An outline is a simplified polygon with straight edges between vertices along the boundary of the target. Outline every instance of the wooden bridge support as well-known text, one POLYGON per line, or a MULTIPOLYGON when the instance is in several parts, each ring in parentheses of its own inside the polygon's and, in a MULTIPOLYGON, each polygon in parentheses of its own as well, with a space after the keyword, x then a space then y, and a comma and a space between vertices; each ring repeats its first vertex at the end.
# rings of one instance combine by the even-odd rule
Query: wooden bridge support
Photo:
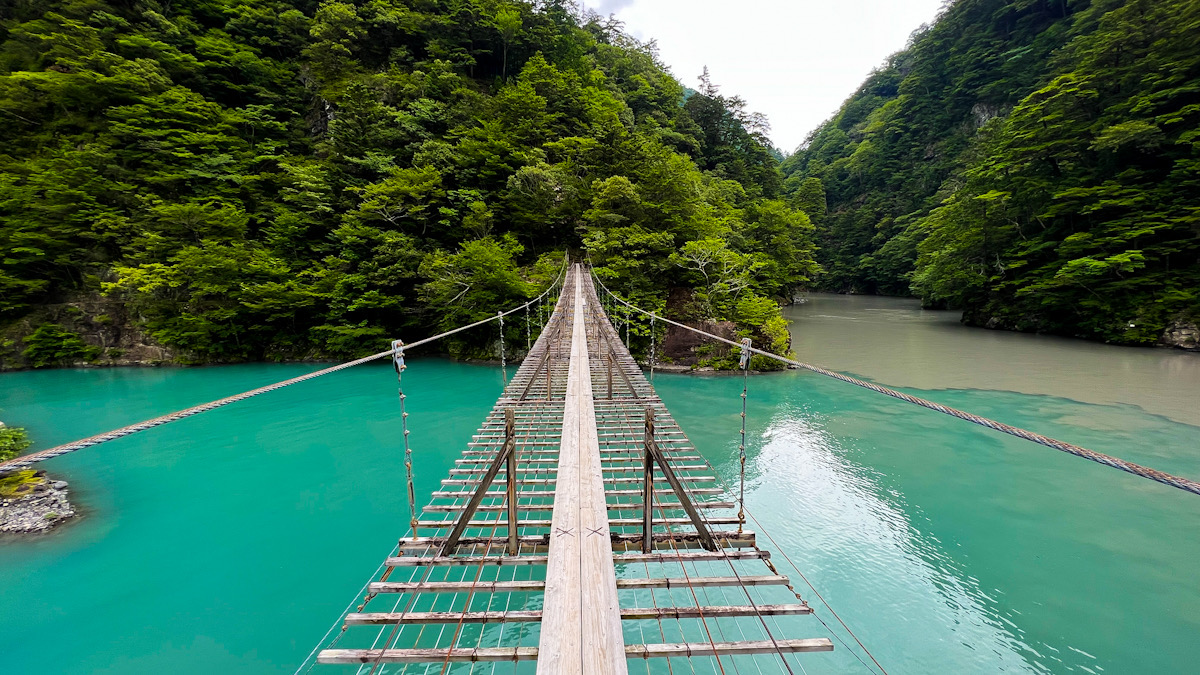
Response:
MULTIPOLYGON (((645 421, 644 434, 645 452, 643 505, 653 505, 654 466, 657 463, 680 503, 680 506, 688 516, 690 524, 694 527, 703 548, 710 551, 716 551, 718 547, 706 523, 695 508, 686 489, 684 488, 667 459, 662 455, 655 441, 655 411, 653 407, 646 406, 645 411, 645 421)), ((648 552, 652 549, 653 543, 651 508, 644 508, 643 533, 643 551, 648 552)))
POLYGON ((514 377, 417 522, 422 532, 400 540, 397 554, 385 560, 383 575, 369 584, 363 605, 348 615, 335 644, 319 652, 318 663, 369 665, 371 674, 390 663, 512 662, 517 673, 626 675, 628 659, 687 659, 690 672, 718 673, 729 663, 746 672, 784 672, 787 655, 833 649, 828 638, 785 638, 776 622, 811 613, 790 589, 788 577, 760 569, 771 553, 756 548, 755 533, 729 527, 741 524, 732 512, 737 506, 654 392, 603 311, 586 270, 577 264, 569 273, 557 305, 514 377))

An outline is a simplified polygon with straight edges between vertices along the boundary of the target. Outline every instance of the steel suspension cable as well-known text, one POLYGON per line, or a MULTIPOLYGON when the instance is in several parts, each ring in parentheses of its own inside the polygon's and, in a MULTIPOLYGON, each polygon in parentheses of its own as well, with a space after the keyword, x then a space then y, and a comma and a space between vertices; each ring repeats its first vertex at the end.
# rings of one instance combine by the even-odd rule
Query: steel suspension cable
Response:
POLYGON ((403 341, 397 339, 393 344, 393 363, 397 378, 399 408, 401 413, 401 424, 404 449, 404 464, 406 472, 406 483, 408 502, 410 513, 410 527, 413 532, 413 537, 417 536, 417 515, 415 505, 415 494, 412 455, 412 451, 409 438, 410 434, 407 423, 409 414, 406 409, 406 395, 403 390, 402 374, 408 368, 405 363, 404 352, 405 347, 403 341))
POLYGON ((740 413, 741 421, 739 452, 739 492, 738 533, 742 531, 745 521, 744 507, 745 503, 745 473, 747 456, 746 451, 746 432, 747 412, 748 378, 750 355, 749 349, 752 344, 750 338, 744 338, 739 365, 743 371, 743 391, 741 395, 742 408, 740 413))
MULTIPOLYGON (((814 365, 787 358, 761 349, 750 347, 749 351, 780 362, 836 379, 910 403, 1076 456, 1200 496, 1200 482, 1195 481, 1052 438, 987 418, 888 388, 814 365)), ((656 318, 661 321, 735 347, 742 347, 739 343, 655 314, 634 306, 611 292, 593 272, 593 278, 613 299, 632 310, 656 318)))

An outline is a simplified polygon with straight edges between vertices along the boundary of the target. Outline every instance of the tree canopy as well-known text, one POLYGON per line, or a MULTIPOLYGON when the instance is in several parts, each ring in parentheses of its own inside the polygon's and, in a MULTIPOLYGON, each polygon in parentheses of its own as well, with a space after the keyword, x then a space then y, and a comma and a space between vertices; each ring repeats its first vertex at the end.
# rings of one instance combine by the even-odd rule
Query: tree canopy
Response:
POLYGON ((782 174, 764 135, 763 120, 704 78, 698 91, 688 90, 665 69, 651 45, 638 43, 612 21, 584 13, 566 0, 326 0, 33 1, 0 3, 0 323, 11 323, 47 304, 99 293, 128 303, 152 338, 194 361, 349 355, 372 351, 402 330, 445 328, 524 301, 541 291, 545 261, 569 249, 589 256, 613 289, 645 305, 662 307, 671 287, 693 288, 716 318, 736 321, 746 334, 778 336, 778 299, 816 273, 811 221, 799 207, 782 199, 782 174), (723 262, 718 281, 698 270, 687 252, 712 249, 723 262))

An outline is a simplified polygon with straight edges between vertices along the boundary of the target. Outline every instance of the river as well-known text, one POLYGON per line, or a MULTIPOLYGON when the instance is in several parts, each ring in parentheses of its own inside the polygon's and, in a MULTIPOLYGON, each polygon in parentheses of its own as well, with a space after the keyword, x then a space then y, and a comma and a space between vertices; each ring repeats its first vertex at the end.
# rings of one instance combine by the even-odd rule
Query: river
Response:
MULTIPOLYGON (((802 370, 750 378, 747 508, 772 538, 781 573, 795 576, 779 554, 786 553, 891 673, 1030 672, 1189 673, 1200 658, 1200 533, 1200 498, 802 370)), ((40 537, 0 539, 0 630, 5 637, 0 673, 292 673, 407 527, 394 373, 368 364, 44 463, 44 468, 69 481, 85 517, 40 537)), ((1164 470, 1200 479, 1200 355, 1123 348, 960 327, 952 313, 924 311, 908 300, 815 295, 805 304, 787 309, 799 358, 1164 470)), ((200 368, 61 370, 0 374, 0 419, 29 429, 39 449, 312 370, 315 364, 262 364, 200 368)), ((420 502, 437 486, 504 385, 500 368, 415 358, 405 374, 420 502)), ((682 427, 725 478, 736 476, 741 378, 658 375, 654 383, 682 427)), ((806 637, 834 636, 836 652, 801 657, 806 673, 868 672, 856 658, 857 646, 798 577, 797 588, 832 629, 805 619, 806 637)))

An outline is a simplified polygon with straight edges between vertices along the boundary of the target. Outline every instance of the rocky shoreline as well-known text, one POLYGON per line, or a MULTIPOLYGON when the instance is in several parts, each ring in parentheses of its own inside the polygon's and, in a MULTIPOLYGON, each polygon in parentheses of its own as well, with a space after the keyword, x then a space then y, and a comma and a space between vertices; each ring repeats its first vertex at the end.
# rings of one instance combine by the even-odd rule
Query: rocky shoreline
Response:
POLYGON ((0 493, 0 533, 32 533, 46 531, 76 516, 76 512, 69 500, 68 482, 48 478, 44 471, 22 470, 0 475, 0 479, 6 489, 0 493))

